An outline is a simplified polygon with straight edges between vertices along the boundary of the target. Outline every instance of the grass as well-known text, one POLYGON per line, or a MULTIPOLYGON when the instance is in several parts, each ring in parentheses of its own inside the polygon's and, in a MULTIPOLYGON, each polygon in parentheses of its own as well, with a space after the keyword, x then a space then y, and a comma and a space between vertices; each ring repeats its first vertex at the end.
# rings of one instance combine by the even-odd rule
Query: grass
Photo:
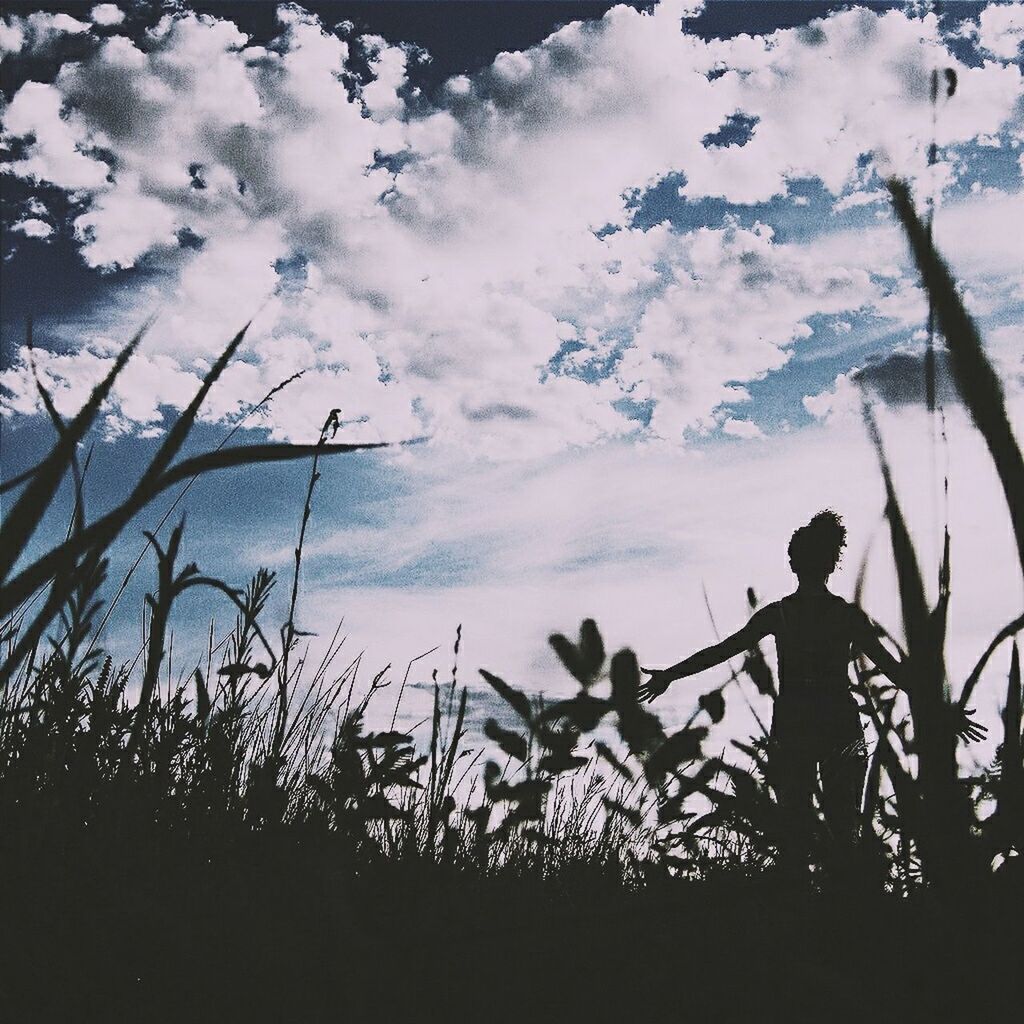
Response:
MULTIPOLYGON (((450 680, 434 680, 428 741, 395 729, 409 666, 387 731, 368 729, 369 710, 386 685, 387 668, 363 685, 361 660, 343 663, 338 632, 317 665, 309 662, 295 618, 305 538, 323 458, 375 446, 334 444, 338 411, 331 411, 316 445, 246 445, 178 458, 201 406, 244 338, 245 328, 229 344, 124 501, 99 519, 86 522, 78 451, 112 386, 146 331, 133 339, 77 416, 66 424, 38 386, 58 438, 46 459, 3 490, 16 494, 0 533, 0 907, 0 993, 21 1019, 280 1019, 371 1019, 436 1003, 446 988, 459 993, 449 1012, 504 1018, 511 996, 533 1015, 679 1006, 722 1019, 723 1000, 736 1011, 822 1015, 857 984, 874 1012, 973 1012, 1013 992, 1018 913, 1006 893, 1019 894, 1024 820, 1021 673, 1015 639, 1024 618, 999 630, 955 700, 965 706, 990 658, 1004 644, 1012 648, 998 758, 976 778, 961 777, 955 758, 954 699, 944 660, 951 580, 948 533, 933 607, 870 408, 864 417, 877 449, 904 622, 902 651, 911 679, 909 717, 859 663, 856 691, 876 735, 863 811, 864 861, 858 872, 838 872, 831 838, 822 820, 810 884, 795 888, 775 867, 783 824, 765 774, 764 741, 734 742, 729 756, 706 756, 705 738, 738 691, 775 695, 773 671, 756 648, 725 683, 703 695, 692 719, 672 733, 637 698, 639 671, 631 650, 608 653, 594 621, 549 642, 577 687, 569 698, 547 703, 485 669, 481 676, 507 710, 483 723, 490 756, 467 746, 468 690, 458 679, 459 636, 450 680), (276 576, 262 569, 240 590, 180 559, 183 525, 146 535, 157 577, 147 600, 146 639, 134 664, 116 665, 102 648, 108 547, 158 495, 222 467, 310 458, 285 622, 274 632, 264 622, 276 576), (191 588, 213 589, 235 609, 230 634, 208 637, 206 662, 175 686, 166 671, 175 603, 191 588), (69 474, 78 498, 66 538, 36 558, 25 557, 43 516, 69 474), (802 984, 768 998, 764 992, 796 959, 802 984)), ((996 463, 1018 543, 1024 551, 1024 477, 997 380, 978 335, 902 184, 892 183, 893 199, 945 336, 955 382, 996 463)))

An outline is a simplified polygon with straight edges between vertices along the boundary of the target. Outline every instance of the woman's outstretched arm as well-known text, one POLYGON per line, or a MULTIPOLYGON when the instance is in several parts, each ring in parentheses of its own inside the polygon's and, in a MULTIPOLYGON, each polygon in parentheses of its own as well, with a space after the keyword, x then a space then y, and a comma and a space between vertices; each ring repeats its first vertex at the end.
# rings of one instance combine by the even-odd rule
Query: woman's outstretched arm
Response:
MULTIPOLYGON (((891 681, 896 687, 910 694, 911 684, 911 676, 904 663, 896 659, 882 643, 874 625, 868 616, 859 607, 856 611, 855 642, 858 649, 870 659, 877 669, 891 681)), ((953 727, 958 737, 966 742, 973 742, 982 739, 987 733, 986 727, 974 721, 970 716, 974 713, 973 709, 961 709, 955 704, 950 707, 953 718, 953 727)))
POLYGON ((760 640, 773 631, 773 619, 768 606, 756 612, 744 627, 718 643, 702 650, 668 668, 659 670, 641 669, 651 677, 640 685, 639 699, 650 701, 664 692, 673 681, 698 673, 722 663, 749 650, 760 640))
POLYGON ((898 688, 909 693, 909 678, 902 663, 882 644, 875 626, 865 612, 855 606, 854 611, 854 647, 868 657, 875 667, 898 688))

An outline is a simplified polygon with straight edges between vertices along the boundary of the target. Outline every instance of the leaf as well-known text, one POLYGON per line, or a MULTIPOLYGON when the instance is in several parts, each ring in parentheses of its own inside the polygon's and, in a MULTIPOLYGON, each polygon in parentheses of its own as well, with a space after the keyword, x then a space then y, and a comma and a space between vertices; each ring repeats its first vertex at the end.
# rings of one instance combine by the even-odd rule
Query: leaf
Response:
POLYGON ((39 463, 21 494, 6 514, 0 532, 0 580, 6 579, 49 506, 59 485, 77 452, 77 445, 86 434, 120 374, 140 343, 152 322, 148 320, 119 354, 105 378, 93 388, 89 398, 71 422, 66 425, 48 455, 39 463))
POLYGON ((708 714, 713 723, 719 723, 724 716, 725 710, 725 701, 721 689, 716 689, 700 696, 698 700, 698 704, 701 709, 708 714))
POLYGON ((760 649, 756 648, 748 652, 743 662, 742 669, 751 680, 760 694, 764 696, 775 696, 776 690, 775 683, 772 671, 760 649))
POLYGON ((519 734, 501 727, 494 718, 487 718, 484 727, 484 734, 490 739, 497 743, 504 753, 522 762, 526 761, 528 757, 528 742, 526 738, 519 734))
POLYGON ((683 810, 683 803, 689 794, 685 792, 678 792, 672 796, 658 801, 657 813, 659 825, 667 825, 682 820, 687 816, 683 810))
POLYGON ((605 656, 603 641, 593 619, 585 619, 581 625, 578 646, 574 645, 568 638, 561 634, 552 634, 549 638, 549 643, 565 667, 585 689, 594 682, 601 670, 605 656))
POLYGON ((560 751, 544 755, 540 760, 538 766, 540 770, 554 774, 559 774, 563 772, 576 770, 589 764, 588 758, 560 751))
POLYGON ((395 731, 379 733, 371 733, 359 738, 354 745, 360 748, 391 748, 414 743, 411 735, 395 731))
POLYGON ((626 780, 632 782, 634 779, 634 775, 630 768, 616 756, 612 750, 603 742, 597 741, 594 745, 598 756, 605 760, 609 764, 626 780))
POLYGON ((533 720, 529 698, 523 693, 517 690, 500 678, 481 668, 480 673, 491 686, 513 709, 526 724, 531 725, 533 720))
POLYGON ((1000 776, 997 791, 997 804, 996 815, 1006 831, 1005 845, 1018 844, 1024 832, 1024 770, 1021 737, 1022 699, 1021 664, 1018 646, 1015 641, 1012 647, 1011 664, 1008 679, 1006 702, 1002 713, 1003 737, 999 752, 1000 776))
POLYGON ((573 751, 580 738, 579 732, 568 724, 558 729, 551 729, 541 724, 536 730, 534 734, 540 745, 548 752, 559 752, 568 754, 573 751))
POLYGON ((764 750, 752 745, 736 740, 731 740, 732 745, 744 753, 748 755, 762 773, 766 766, 766 756, 764 750))
POLYGON ((557 702, 544 710, 539 719, 541 722, 567 718, 580 732, 590 732, 596 728, 605 714, 612 708, 610 702, 592 696, 586 693, 580 693, 576 697, 557 702))
MULTIPOLYGON (((196 688, 197 716, 200 722, 205 723, 209 716, 211 708, 210 696, 201 669, 197 667, 194 673, 195 684, 196 688)), ((109 675, 110 660, 108 657, 103 667, 105 671, 109 675)))
POLYGON ((633 755, 642 760, 653 750, 660 746, 665 741, 665 735, 658 717, 642 708, 637 704, 618 709, 618 728, 619 734, 633 755))
POLYGON ((366 819, 392 820, 401 819, 407 817, 407 813, 389 802, 383 795, 377 795, 360 800, 359 809, 362 817, 366 819))
POLYGON ((549 636, 549 644, 558 656, 563 665, 577 681, 584 685, 588 682, 588 676, 585 665, 580 653, 572 642, 564 635, 555 633, 549 636))
POLYGON ((708 732, 707 728, 685 728, 668 737, 649 758, 646 766, 649 777, 661 777, 677 768, 680 764, 698 759, 701 755, 701 745, 708 732))
POLYGON ((960 698, 958 702, 961 708, 966 707, 986 665, 998 646, 1010 637, 1024 629, 1024 614, 1009 623, 999 631, 990 643, 970 674, 965 684, 960 698))
POLYGON ((598 675, 603 665, 605 658, 605 650, 602 637, 594 620, 588 618, 581 623, 579 648, 581 657, 589 678, 592 679, 598 675))
POLYGON ((161 491, 197 475, 217 470, 274 462, 291 461, 317 455, 348 453, 395 446, 388 442, 367 442, 342 444, 326 443, 321 445, 277 443, 229 446, 215 451, 185 459, 169 468, 159 479, 158 490, 161 491))
POLYGON ((610 670, 612 693, 612 702, 618 711, 625 707, 637 705, 640 680, 639 668, 635 653, 628 649, 620 651, 613 656, 610 670))
MULTIPOLYGON (((938 653, 928 649, 931 632, 929 628, 930 613, 918 560, 895 490, 887 458, 874 416, 866 402, 862 410, 865 423, 876 451, 887 497, 885 513, 890 527, 890 535, 908 649, 911 658, 919 662, 922 657, 930 661, 938 653)), ((934 673, 926 672, 923 678, 934 679, 934 673)))

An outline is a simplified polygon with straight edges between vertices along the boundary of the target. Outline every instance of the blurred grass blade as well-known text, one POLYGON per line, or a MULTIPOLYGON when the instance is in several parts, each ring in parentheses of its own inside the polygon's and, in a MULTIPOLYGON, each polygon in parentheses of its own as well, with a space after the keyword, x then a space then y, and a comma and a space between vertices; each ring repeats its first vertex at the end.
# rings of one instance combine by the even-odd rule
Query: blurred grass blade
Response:
POLYGON ((918 560, 895 490, 884 446, 871 408, 865 403, 862 408, 863 417, 878 458, 887 498, 885 514, 888 520, 907 644, 911 657, 920 652, 927 636, 929 612, 926 594, 918 560))
POLYGON ((888 182, 894 208, 906 232, 915 261, 921 274, 949 350, 949 365, 960 396, 984 438, 999 475, 1012 521, 1021 569, 1024 575, 1024 458, 1014 436, 1006 409, 1004 392, 998 377, 985 352, 979 331, 965 308, 948 267, 932 245, 927 229, 915 211, 908 186, 904 182, 894 179, 888 182))
POLYGON ((167 470, 157 482, 157 492, 162 491, 186 479, 211 471, 248 465, 294 460, 312 455, 343 453, 375 449, 392 446, 389 442, 367 442, 363 443, 315 444, 299 444, 278 443, 229 447, 186 459, 167 470))
POLYGON ((0 580, 5 580, 39 524, 48 507, 76 452, 76 447, 93 423, 102 404, 109 395, 115 381, 140 343, 152 322, 148 320, 119 354, 107 375, 93 390, 85 405, 60 433, 53 448, 37 467, 0 528, 0 580))
POLYGON ((1021 615, 1005 626, 992 640, 968 677, 958 702, 961 708, 965 708, 969 701, 984 669, 995 650, 1007 639, 1024 630, 1024 615, 1021 615))

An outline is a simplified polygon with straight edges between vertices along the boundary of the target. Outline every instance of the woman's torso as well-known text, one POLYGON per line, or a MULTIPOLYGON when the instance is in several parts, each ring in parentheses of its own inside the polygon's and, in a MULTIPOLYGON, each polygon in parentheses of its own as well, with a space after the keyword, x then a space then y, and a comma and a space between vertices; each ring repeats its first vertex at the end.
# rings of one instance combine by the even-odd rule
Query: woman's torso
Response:
POLYGON ((822 594, 806 595, 796 592, 774 603, 775 635, 779 667, 780 698, 804 698, 816 701, 841 699, 849 701, 849 666, 854 635, 853 607, 844 600, 826 591, 822 594))

